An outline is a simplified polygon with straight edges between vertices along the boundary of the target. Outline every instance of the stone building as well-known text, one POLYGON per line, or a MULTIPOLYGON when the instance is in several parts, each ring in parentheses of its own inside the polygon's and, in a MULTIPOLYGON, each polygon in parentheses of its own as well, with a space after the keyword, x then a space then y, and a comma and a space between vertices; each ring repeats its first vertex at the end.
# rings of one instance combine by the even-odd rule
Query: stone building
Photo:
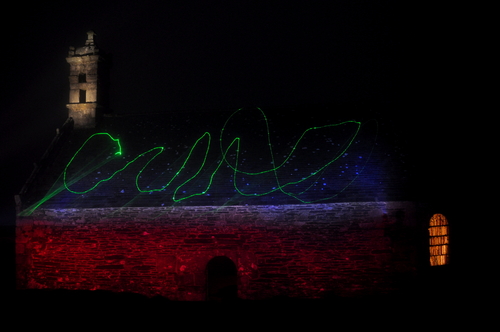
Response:
POLYGON ((90 31, 85 47, 70 50, 70 89, 69 118, 57 134, 35 171, 17 197, 17 285, 22 289, 105 290, 163 296, 172 300, 218 300, 236 298, 254 300, 284 296, 295 298, 357 297, 396 294, 414 287, 420 270, 432 264, 448 264, 447 220, 414 198, 412 191, 412 171, 403 158, 404 141, 384 119, 362 110, 326 109, 256 109, 209 112, 192 112, 98 117, 99 89, 101 59, 90 31), (432 232, 427 232, 432 219, 432 232))
POLYGON ((70 82, 69 102, 67 106, 69 113, 69 117, 73 119, 76 128, 94 128, 96 119, 99 114, 98 110, 107 105, 106 99, 107 95, 107 83, 109 63, 106 63, 106 57, 102 55, 94 42, 95 33, 89 30, 87 39, 84 46, 78 48, 70 47, 69 53, 66 59, 70 67, 69 83, 70 82))

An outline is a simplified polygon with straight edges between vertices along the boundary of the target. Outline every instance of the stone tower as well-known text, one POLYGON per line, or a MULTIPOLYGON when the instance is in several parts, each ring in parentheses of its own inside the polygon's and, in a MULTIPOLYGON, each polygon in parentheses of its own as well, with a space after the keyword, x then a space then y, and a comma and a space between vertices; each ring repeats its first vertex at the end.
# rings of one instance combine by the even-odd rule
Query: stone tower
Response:
POLYGON ((69 117, 73 118, 75 128, 94 128, 96 125, 96 118, 100 109, 103 105, 102 97, 103 93, 102 89, 104 88, 102 82, 105 78, 101 69, 104 59, 95 44, 94 39, 95 33, 92 31, 88 31, 85 46, 77 48, 70 47, 69 53, 66 59, 70 66, 70 70, 69 81, 70 85, 69 102, 67 105, 69 112, 69 117))

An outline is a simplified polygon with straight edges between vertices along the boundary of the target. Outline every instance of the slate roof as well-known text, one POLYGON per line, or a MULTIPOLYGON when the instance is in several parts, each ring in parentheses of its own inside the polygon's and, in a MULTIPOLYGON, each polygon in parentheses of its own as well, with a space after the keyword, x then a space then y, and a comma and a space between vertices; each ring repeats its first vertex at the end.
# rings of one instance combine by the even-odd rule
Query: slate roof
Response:
POLYGON ((408 199, 408 166, 401 157, 404 146, 396 130, 380 117, 369 113, 312 107, 299 109, 250 109, 223 111, 125 115, 102 118, 97 129, 76 131, 69 122, 65 125, 21 195, 23 208, 77 208, 139 206, 204 205, 275 205, 282 204, 404 200, 408 199))

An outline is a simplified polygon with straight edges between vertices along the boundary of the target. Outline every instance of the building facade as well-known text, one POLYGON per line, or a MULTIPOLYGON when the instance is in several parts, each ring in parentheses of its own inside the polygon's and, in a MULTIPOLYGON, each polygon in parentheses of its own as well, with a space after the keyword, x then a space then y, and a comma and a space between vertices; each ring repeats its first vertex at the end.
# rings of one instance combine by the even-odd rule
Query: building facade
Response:
MULTIPOLYGON (((97 67, 100 59, 90 31, 85 47, 70 50, 70 90, 69 117, 17 199, 18 205, 16 251, 18 289, 106 290, 162 296, 174 300, 264 299, 279 296, 298 298, 358 297, 394 294, 413 287, 420 268, 429 265, 429 222, 433 213, 411 196, 411 173, 401 156, 401 142, 384 120, 360 113, 318 110, 239 110, 230 112, 147 115, 98 118, 97 113, 100 91, 97 67)), ((434 256, 448 256, 446 249, 434 247, 434 256)), ((447 244, 448 238, 434 238, 434 245, 447 244)))

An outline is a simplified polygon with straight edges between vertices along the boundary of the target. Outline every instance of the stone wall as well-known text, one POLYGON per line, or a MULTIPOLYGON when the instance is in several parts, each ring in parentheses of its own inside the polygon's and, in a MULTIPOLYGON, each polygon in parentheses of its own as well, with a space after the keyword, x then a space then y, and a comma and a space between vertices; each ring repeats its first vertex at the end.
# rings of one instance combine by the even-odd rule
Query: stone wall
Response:
POLYGON ((234 262, 237 268, 238 297, 245 299, 260 299, 282 296, 305 298, 322 298, 330 296, 360 296, 385 294, 397 291, 415 271, 417 250, 414 235, 416 221, 415 206, 412 202, 373 202, 270 206, 262 206, 131 208, 72 209, 62 210, 38 210, 29 217, 19 217, 17 223, 17 258, 18 288, 83 289, 101 289, 119 292, 133 292, 151 296, 159 295, 174 300, 204 300, 206 292, 206 265, 215 256, 226 256, 234 262))

